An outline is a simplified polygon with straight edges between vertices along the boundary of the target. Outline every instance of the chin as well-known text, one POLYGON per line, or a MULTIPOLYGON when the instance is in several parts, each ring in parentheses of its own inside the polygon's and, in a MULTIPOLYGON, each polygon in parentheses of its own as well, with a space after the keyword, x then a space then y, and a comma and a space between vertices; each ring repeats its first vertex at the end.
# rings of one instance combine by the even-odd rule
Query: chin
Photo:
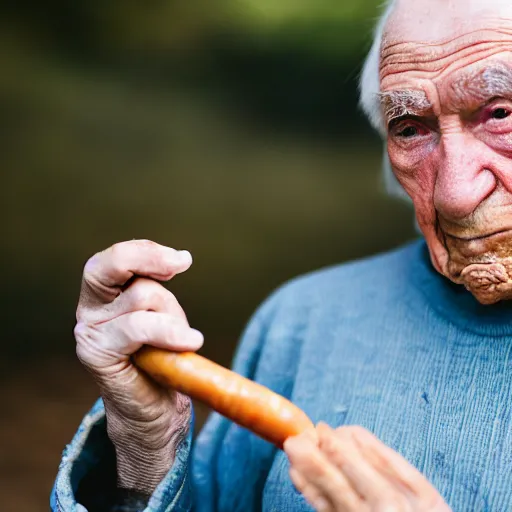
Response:
POLYGON ((485 264, 471 264, 465 267, 458 281, 468 289, 480 303, 486 305, 494 304, 500 301, 512 299, 512 261, 508 261, 485 264))
POLYGON ((445 235, 442 242, 445 252, 444 263, 442 273, 452 281, 463 286, 482 304, 487 305, 494 304, 500 301, 512 299, 512 231, 504 231, 488 236, 476 237, 468 239, 445 235))

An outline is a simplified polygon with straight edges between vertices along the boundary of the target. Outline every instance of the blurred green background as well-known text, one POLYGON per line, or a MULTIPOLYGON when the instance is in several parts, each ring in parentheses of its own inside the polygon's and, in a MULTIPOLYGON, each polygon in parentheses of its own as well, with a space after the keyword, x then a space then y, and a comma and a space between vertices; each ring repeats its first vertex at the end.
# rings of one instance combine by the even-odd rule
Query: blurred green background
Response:
POLYGON ((169 285, 186 309, 191 324, 206 333, 204 354, 228 366, 242 327, 259 303, 277 286, 300 273, 386 250, 414 237, 411 208, 386 197, 380 177, 382 145, 357 108, 357 81, 378 12, 376 0, 191 0, 45 2, 9 0, 0 6, 0 152, 2 165, 0 199, 4 237, 1 307, 4 315, 0 382, 4 399, 0 432, 0 493, 5 511, 46 511, 48 495, 63 448, 97 392, 75 359, 72 332, 82 266, 89 256, 115 242, 135 238, 149 238, 167 245, 192 251, 194 267, 169 285))

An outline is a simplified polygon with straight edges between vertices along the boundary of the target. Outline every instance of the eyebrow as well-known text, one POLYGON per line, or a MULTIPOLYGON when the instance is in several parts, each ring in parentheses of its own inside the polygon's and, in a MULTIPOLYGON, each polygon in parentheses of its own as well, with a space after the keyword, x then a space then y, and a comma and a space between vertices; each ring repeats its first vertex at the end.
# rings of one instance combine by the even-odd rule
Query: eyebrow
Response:
POLYGON ((432 110, 432 104, 428 99, 424 91, 408 89, 396 90, 378 93, 380 104, 386 120, 388 124, 394 119, 406 116, 418 116, 432 110))
POLYGON ((483 102, 488 101, 495 97, 512 97, 512 68, 503 63, 498 62, 489 67, 468 73, 464 74, 450 86, 455 102, 456 107, 462 109, 476 102, 483 102))

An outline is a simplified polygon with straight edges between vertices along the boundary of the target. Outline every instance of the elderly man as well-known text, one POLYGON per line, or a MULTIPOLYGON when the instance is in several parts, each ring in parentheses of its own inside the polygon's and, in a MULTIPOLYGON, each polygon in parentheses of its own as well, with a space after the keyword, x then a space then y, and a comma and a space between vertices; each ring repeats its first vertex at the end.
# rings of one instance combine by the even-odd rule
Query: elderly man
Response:
POLYGON ((361 102, 373 125, 387 138, 388 175, 412 199, 424 239, 384 255, 310 274, 282 287, 260 307, 245 332, 234 363, 235 370, 290 398, 318 424, 316 430, 287 440, 283 452, 214 413, 195 442, 191 441, 192 412, 187 398, 154 385, 130 363, 130 355, 146 343, 175 350, 197 350, 203 341, 200 333, 189 328, 185 315, 175 298, 157 283, 189 268, 191 255, 144 241, 121 243, 93 257, 86 265, 75 333, 79 358, 98 382, 103 400, 90 411, 63 457, 52 498, 53 510, 184 511, 305 511, 379 511, 512 510, 512 308, 512 201, 512 5, 509 0, 397 0, 387 6, 362 75, 361 102))

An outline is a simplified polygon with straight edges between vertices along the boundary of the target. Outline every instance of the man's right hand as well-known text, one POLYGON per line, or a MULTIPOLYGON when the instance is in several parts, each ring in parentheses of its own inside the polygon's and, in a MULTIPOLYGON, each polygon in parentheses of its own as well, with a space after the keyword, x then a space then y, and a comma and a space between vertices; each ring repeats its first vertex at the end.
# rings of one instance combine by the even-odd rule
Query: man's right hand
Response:
POLYGON ((118 486, 151 494, 172 465, 177 444, 187 432, 190 416, 190 400, 179 393, 161 388, 132 364, 130 356, 145 344, 176 351, 196 351, 203 343, 202 333, 190 328, 185 313, 174 296, 156 281, 166 281, 189 268, 193 260, 188 251, 179 251, 145 240, 119 243, 92 257, 85 266, 75 328, 78 358, 92 374, 99 387, 105 405, 108 434, 116 449, 118 480, 118 486))

